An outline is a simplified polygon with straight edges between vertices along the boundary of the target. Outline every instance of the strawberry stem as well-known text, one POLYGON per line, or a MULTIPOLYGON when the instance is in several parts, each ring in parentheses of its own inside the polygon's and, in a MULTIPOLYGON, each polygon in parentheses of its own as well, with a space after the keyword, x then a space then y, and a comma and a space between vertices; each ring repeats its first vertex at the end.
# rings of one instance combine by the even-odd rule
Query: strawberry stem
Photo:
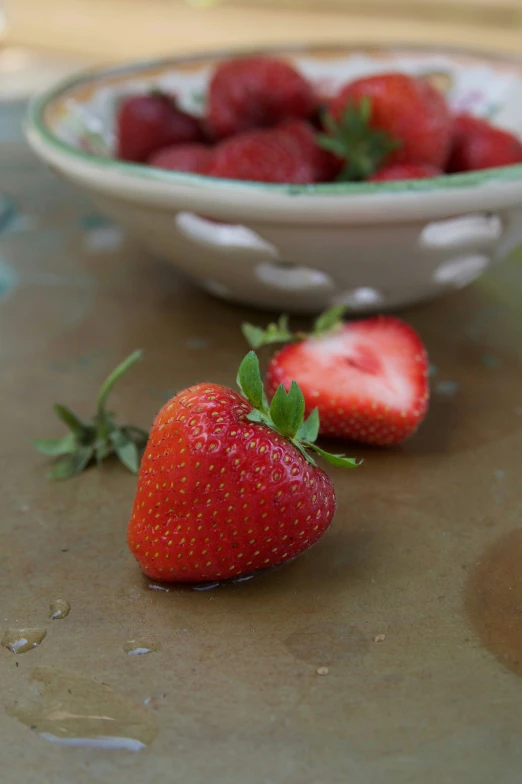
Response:
POLYGON ((238 371, 237 382, 243 394, 253 407, 247 416, 250 421, 267 426, 291 442, 312 466, 316 466, 316 462, 310 454, 310 450, 319 454, 324 460, 338 467, 353 468, 359 464, 357 459, 329 453, 314 444, 319 432, 320 419, 317 408, 305 419, 305 403, 303 394, 297 382, 293 381, 288 392, 280 385, 269 407, 263 387, 257 355, 251 350, 243 360, 238 371))
POLYGON ((124 360, 110 373, 101 386, 97 402, 97 413, 100 417, 105 415, 105 405, 107 398, 116 382, 138 361, 142 358, 143 352, 140 350, 136 350, 124 360))

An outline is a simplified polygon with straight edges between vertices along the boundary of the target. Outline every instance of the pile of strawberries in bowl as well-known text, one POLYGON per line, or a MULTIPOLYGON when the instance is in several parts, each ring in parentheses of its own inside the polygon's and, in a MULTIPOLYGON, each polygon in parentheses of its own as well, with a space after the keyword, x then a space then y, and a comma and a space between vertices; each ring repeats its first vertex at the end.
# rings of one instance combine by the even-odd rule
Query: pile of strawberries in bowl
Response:
POLYGON ((425 78, 392 71, 358 78, 343 85, 333 96, 323 97, 297 69, 284 60, 267 56, 251 56, 222 61, 216 66, 209 82, 204 115, 198 118, 179 107, 175 96, 159 90, 128 95, 120 101, 117 111, 117 159, 167 169, 229 179, 270 183, 305 184, 333 182, 411 180, 522 163, 522 143, 512 134, 468 113, 453 114, 441 92, 425 78))

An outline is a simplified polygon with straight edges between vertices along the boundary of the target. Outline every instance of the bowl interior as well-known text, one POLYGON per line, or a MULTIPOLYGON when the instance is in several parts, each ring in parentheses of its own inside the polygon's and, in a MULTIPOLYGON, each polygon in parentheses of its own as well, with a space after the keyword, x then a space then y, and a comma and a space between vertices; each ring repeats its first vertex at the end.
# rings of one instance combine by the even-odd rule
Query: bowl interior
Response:
MULTIPOLYGON (((319 94, 326 98, 334 93, 342 84, 359 76, 397 70, 422 76, 432 81, 446 96, 454 111, 466 111, 492 119, 497 124, 522 136, 522 64, 513 59, 449 52, 442 53, 405 48, 392 50, 369 48, 350 51, 345 48, 337 48, 285 51, 277 50, 277 54, 290 60, 314 83, 319 94)), ((45 106, 44 119, 47 129, 68 145, 96 155, 111 155, 115 146, 115 113, 118 102, 123 95, 158 88, 177 95, 181 107, 196 114, 204 113, 206 88, 210 74, 217 61, 231 55, 227 53, 126 66, 110 70, 95 72, 74 80, 55 93, 45 106)))

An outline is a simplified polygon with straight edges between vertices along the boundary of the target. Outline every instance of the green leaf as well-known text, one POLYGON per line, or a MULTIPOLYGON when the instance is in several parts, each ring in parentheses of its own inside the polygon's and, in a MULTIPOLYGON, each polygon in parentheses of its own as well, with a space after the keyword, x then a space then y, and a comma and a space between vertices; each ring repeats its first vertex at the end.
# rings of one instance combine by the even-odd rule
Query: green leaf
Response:
POLYGON ((342 323, 342 317, 345 310, 345 306, 341 305, 339 306, 335 306, 322 313, 315 321, 312 335, 317 336, 323 334, 333 329, 342 323))
POLYGON ((307 461, 310 464, 315 467, 317 466, 317 463, 307 450, 303 444, 297 440, 292 440, 292 444, 294 445, 307 461))
POLYGON ((237 383, 243 394, 255 408, 266 413, 268 407, 260 372, 258 359, 254 351, 250 351, 245 357, 240 365, 237 376, 237 383))
POLYGON ((274 429, 274 426, 269 416, 266 414, 256 409, 252 409, 247 415, 246 418, 250 421, 254 423, 263 424, 272 429, 274 429))
POLYGON ((300 441, 304 441, 314 443, 318 437, 320 422, 318 408, 315 408, 310 414, 308 418, 301 424, 297 433, 297 437, 300 441))
POLYGON ((304 446, 311 449, 317 453, 327 462, 337 467, 350 468, 354 468, 361 464, 356 458, 349 458, 342 455, 329 453, 319 447, 315 444, 307 442, 304 442, 304 446))
POLYGON ((72 433, 69 433, 61 439, 45 439, 47 438, 33 440, 33 444, 39 452, 48 456, 59 456, 71 453, 75 451, 77 444, 76 436, 72 433))
POLYGON ((264 345, 265 330, 249 323, 243 323, 241 327, 242 332, 247 342, 252 349, 257 349, 264 345))
POLYGON ((95 443, 94 447, 95 451, 95 458, 97 465, 100 465, 105 459, 111 455, 114 451, 113 445, 105 439, 100 440, 98 439, 95 443))
POLYGON ((372 110, 372 103, 370 97, 365 94, 361 99, 359 105, 359 114, 362 126, 366 126, 368 124, 371 118, 372 110))
POLYGON ((62 457, 49 472, 48 476, 52 479, 65 479, 81 472, 85 468, 92 458, 94 454, 94 447, 90 446, 80 446, 74 453, 62 457))
POLYGON ((83 423, 70 409, 60 404, 55 404, 53 408, 56 414, 72 432, 79 439, 83 439, 86 435, 89 427, 83 423))
POLYGON ((327 114, 322 120, 327 134, 318 135, 318 142, 321 147, 328 150, 344 160, 345 164, 342 171, 337 179, 341 181, 359 181, 367 179, 381 166, 391 151, 400 146, 400 141, 393 138, 385 131, 372 127, 372 105, 370 96, 364 96, 360 101, 354 102, 349 100, 339 120, 334 119, 331 115, 327 114))
POLYGON ((137 473, 140 465, 140 455, 137 447, 133 440, 129 439, 120 429, 114 429, 110 435, 110 439, 114 447, 116 453, 121 462, 133 473, 137 473))
POLYGON ((346 154, 346 147, 344 142, 330 135, 319 133, 316 137, 317 144, 322 148, 333 153, 339 157, 344 158, 346 154))
POLYGON ((142 350, 137 350, 133 352, 114 369, 104 381, 100 390, 97 403, 97 411, 98 415, 103 415, 105 412, 105 404, 108 396, 116 382, 142 357, 142 350))
POLYGON ((241 328, 244 336, 251 347, 257 349, 265 345, 293 341, 296 336, 289 330, 288 323, 288 315, 282 314, 277 323, 270 323, 264 330, 249 323, 244 323, 241 328))
POLYGON ((281 383, 275 394, 270 407, 270 417, 281 434, 292 439, 296 435, 303 421, 305 406, 304 397, 297 383, 293 380, 288 395, 281 383))

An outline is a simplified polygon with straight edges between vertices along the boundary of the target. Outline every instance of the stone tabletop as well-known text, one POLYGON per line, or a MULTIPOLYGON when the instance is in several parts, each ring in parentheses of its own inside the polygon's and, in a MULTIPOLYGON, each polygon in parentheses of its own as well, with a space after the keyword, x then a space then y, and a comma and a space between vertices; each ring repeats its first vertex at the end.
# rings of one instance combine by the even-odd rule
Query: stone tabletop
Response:
POLYGON ((3 143, 0 147, 0 383, 0 606, 0 720, 2 783, 167 782, 227 784, 447 783, 516 784, 522 768, 522 550, 520 456, 522 449, 522 263, 515 256, 466 290, 402 314, 422 335, 431 356, 432 401, 428 418, 415 438, 393 451, 350 448, 366 462, 354 473, 331 469, 340 505, 332 528, 316 547, 286 567, 207 591, 158 586, 143 578, 126 547, 125 535, 136 479, 115 463, 58 484, 46 480, 47 461, 32 450, 30 438, 61 435, 50 406, 58 400, 88 416, 101 380, 132 349, 143 348, 144 359, 114 394, 113 404, 123 416, 147 428, 158 408, 174 391, 204 379, 232 385, 245 346, 238 327, 245 318, 263 323, 266 315, 227 305, 196 290, 162 262, 148 257, 79 195, 36 162, 14 130, 22 107, 2 108, 3 143), (84 738, 83 746, 66 744, 69 739, 84 738))

